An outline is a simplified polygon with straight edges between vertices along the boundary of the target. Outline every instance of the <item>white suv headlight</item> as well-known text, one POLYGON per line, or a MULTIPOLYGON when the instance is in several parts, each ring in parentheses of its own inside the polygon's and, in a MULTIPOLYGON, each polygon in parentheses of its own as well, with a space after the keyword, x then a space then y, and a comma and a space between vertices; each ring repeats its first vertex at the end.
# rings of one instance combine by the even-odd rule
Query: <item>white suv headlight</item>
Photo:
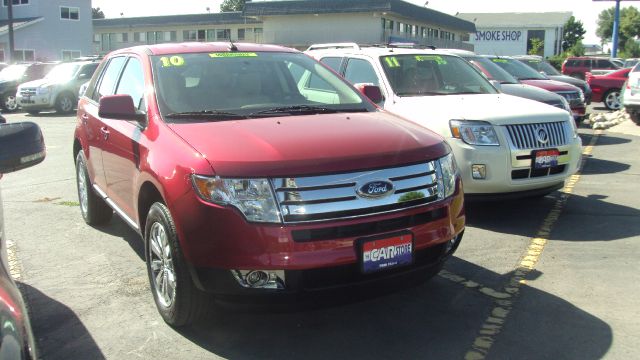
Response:
POLYGON ((499 141, 496 132, 491 124, 485 121, 450 120, 450 126, 453 138, 461 139, 466 143, 471 145, 488 146, 499 146, 499 141))
POLYGON ((277 223, 281 222, 280 214, 268 179, 229 179, 217 177, 209 177, 194 175, 192 177, 193 185, 197 193, 203 200, 220 205, 229 206, 233 206, 240 210, 249 221, 256 222, 262 222, 277 223))
POLYGON ((51 89, 51 86, 45 86, 43 87, 38 87, 36 90, 36 94, 41 95, 45 95, 49 93, 51 89))
POLYGON ((456 186, 456 181, 459 175, 458 169, 453 153, 450 153, 444 157, 440 158, 437 163, 438 169, 441 175, 438 180, 439 194, 441 198, 446 198, 454 194, 456 186))

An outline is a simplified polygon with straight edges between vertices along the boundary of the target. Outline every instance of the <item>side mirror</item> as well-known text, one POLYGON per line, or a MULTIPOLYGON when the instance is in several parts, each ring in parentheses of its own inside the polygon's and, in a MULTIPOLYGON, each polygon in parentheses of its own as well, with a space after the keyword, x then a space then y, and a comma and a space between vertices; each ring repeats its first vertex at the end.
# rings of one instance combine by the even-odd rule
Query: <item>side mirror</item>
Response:
POLYGON ((378 104, 384 100, 380 87, 370 84, 364 84, 360 83, 354 85, 360 92, 368 98, 374 103, 378 104))
POLYGON ((501 83, 499 81, 495 80, 490 80, 490 82, 498 91, 502 92, 501 83))
POLYGON ((0 173, 8 173, 19 170, 38 164, 44 160, 46 152, 44 141, 40 128, 37 124, 30 122, 24 122, 22 123, 10 123, 0 125, 0 173))
POLYGON ((111 95, 100 97, 99 106, 99 117, 104 118, 123 120, 143 121, 145 119, 145 115, 137 112, 131 96, 124 94, 117 95, 111 95))

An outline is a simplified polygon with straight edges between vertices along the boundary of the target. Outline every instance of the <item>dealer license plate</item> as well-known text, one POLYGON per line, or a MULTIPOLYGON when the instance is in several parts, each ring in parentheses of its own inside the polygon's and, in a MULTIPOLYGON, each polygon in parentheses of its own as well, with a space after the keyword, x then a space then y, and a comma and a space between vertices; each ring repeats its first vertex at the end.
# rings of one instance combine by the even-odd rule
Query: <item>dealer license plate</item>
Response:
POLYGON ((533 157, 534 159, 534 169, 542 169, 557 166, 558 164, 559 150, 555 149, 550 149, 548 150, 542 150, 534 151, 533 157))
POLYGON ((395 235, 365 239, 361 239, 361 268, 364 273, 370 273, 412 264, 413 260, 413 237, 411 233, 404 233, 395 235))

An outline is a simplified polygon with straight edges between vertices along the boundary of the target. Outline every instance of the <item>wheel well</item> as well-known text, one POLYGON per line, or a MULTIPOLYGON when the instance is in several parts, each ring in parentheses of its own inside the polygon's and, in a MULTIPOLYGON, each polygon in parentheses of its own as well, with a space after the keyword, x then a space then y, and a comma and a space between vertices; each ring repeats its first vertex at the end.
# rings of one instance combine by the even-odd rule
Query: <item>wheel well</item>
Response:
POLYGON ((78 154, 82 149, 80 142, 77 138, 75 140, 74 138, 73 151, 73 158, 74 164, 78 154))
POLYGON ((146 219, 150 208, 155 202, 160 202, 164 203, 164 200, 159 190, 150 182, 145 182, 142 186, 139 193, 138 200, 138 216, 140 228, 140 232, 144 235, 146 219))
POLYGON ((72 91, 66 90, 65 91, 61 91, 56 97, 56 101, 55 99, 56 103, 60 97, 65 94, 67 94, 71 96, 73 100, 74 98, 75 100, 75 96, 72 91))

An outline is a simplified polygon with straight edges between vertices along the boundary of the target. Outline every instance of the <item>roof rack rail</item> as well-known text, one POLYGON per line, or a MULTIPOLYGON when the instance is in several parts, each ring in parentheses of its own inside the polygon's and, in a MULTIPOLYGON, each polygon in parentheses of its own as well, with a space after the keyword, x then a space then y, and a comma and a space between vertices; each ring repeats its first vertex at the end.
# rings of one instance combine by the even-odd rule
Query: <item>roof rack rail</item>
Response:
POLYGON ((306 51, 314 50, 331 49, 351 49, 360 50, 360 46, 356 43, 352 42, 345 42, 341 43, 325 43, 313 44, 308 47, 306 51))

